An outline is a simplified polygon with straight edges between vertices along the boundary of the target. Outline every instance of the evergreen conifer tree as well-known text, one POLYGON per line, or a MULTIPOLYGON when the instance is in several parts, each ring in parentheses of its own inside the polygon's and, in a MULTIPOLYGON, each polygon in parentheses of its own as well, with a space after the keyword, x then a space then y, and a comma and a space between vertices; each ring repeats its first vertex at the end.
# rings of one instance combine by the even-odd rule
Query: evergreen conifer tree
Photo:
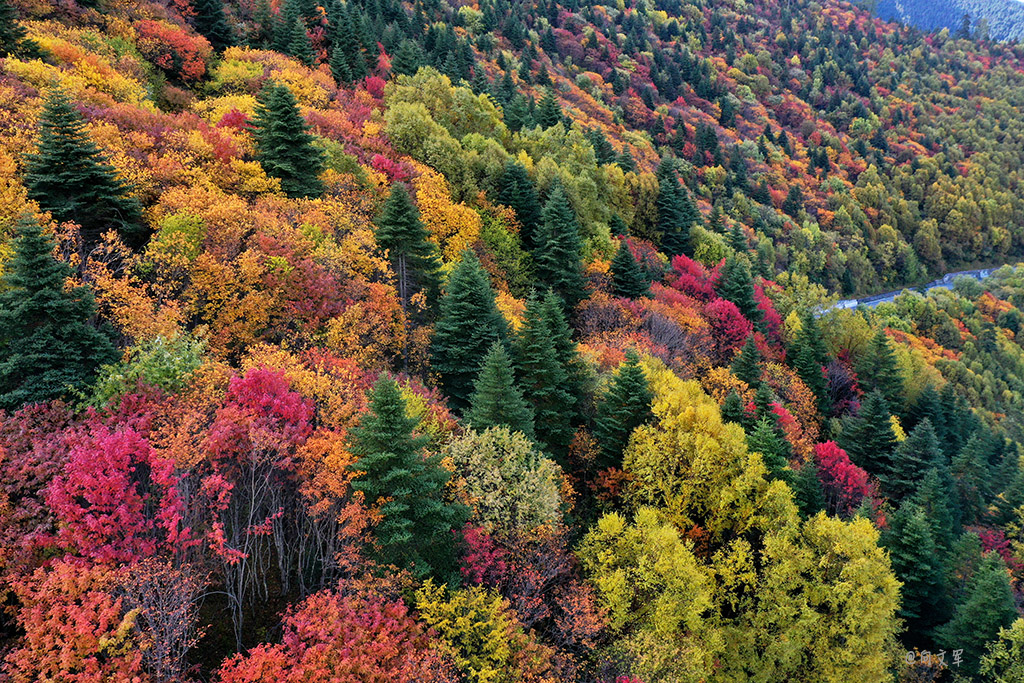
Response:
POLYGON ((847 452, 852 462, 875 476, 880 476, 891 471, 892 453, 896 443, 892 427, 890 410, 884 395, 878 391, 872 391, 865 397, 856 416, 846 420, 841 435, 840 444, 847 452))
POLYGON ((340 84, 349 84, 353 82, 352 72, 349 66, 347 57, 340 46, 335 46, 331 54, 330 67, 335 80, 340 84))
POLYGON ((904 440, 898 444, 894 451, 890 470, 882 475, 882 481, 888 497, 893 500, 901 500, 916 491, 922 478, 932 469, 944 466, 944 457, 940 449, 931 421, 926 418, 918 424, 904 440))
POLYGON ((793 365, 798 375, 801 379, 815 395, 819 409, 823 414, 828 412, 828 387, 822 365, 818 364, 812 348, 798 341, 796 356, 793 365))
POLYGON ((953 482, 947 469, 933 467, 925 474, 910 501, 921 509, 929 522, 936 545, 941 553, 948 553, 952 548, 959 527, 957 511, 954 507, 953 482))
POLYGON ((444 580, 453 578, 456 570, 454 530, 460 528, 468 516, 468 510, 460 503, 446 503, 443 490, 451 475, 442 465, 438 455, 424 455, 428 437, 414 433, 420 420, 407 416, 405 401, 396 382, 388 377, 382 377, 375 384, 370 397, 370 408, 353 434, 351 449, 357 460, 351 468, 358 474, 351 486, 365 495, 367 504, 378 508, 381 519, 372 529, 382 562, 413 570, 414 575, 422 577, 432 575, 444 580))
POLYGON ((401 42, 392 62, 392 72, 396 74, 414 75, 423 64, 423 56, 422 51, 417 43, 410 39, 406 39, 401 42))
POLYGON ((38 55, 40 48, 35 42, 27 38, 24 27, 19 23, 17 13, 8 0, 0 0, 0 58, 8 56, 16 56, 33 57, 38 55))
POLYGON ((598 467, 602 469, 612 467, 621 468, 623 454, 633 431, 653 418, 651 407, 653 397, 636 351, 627 351, 625 362, 620 365, 607 390, 598 405, 594 434, 601 449, 598 467))
POLYGON ((898 409, 902 402, 903 389, 901 375, 896 358, 885 332, 880 330, 873 338, 856 365, 856 370, 860 387, 866 391, 877 389, 882 392, 891 408, 898 409))
POLYGON ((89 323, 95 312, 92 291, 81 286, 65 291, 64 284, 73 269, 53 257, 54 244, 33 219, 25 215, 17 223, 13 257, 6 267, 0 294, 0 409, 12 410, 24 404, 45 401, 81 392, 92 382, 99 367, 117 360, 117 353, 108 336, 89 323))
POLYGON ((907 622, 907 635, 913 645, 926 645, 928 634, 944 617, 944 574, 931 528, 922 510, 912 503, 904 503, 889 520, 889 525, 882 537, 882 544, 889 552, 893 570, 902 583, 900 616, 907 622))
POLYGON ((511 160, 507 162, 499 183, 498 201, 514 210, 521 227, 520 236, 525 249, 532 250, 537 247, 537 233, 542 221, 542 208, 534 186, 525 169, 521 164, 511 160))
POLYGON ((752 277, 746 263, 734 255, 730 255, 726 260, 716 288, 719 296, 735 304, 743 315, 756 326, 760 325, 764 313, 758 308, 754 293, 752 277))
POLYGON ((287 54, 291 55, 307 66, 312 66, 315 58, 312 43, 306 29, 305 25, 301 19, 296 18, 291 27, 288 39, 287 54))
POLYGON ((104 231, 115 228, 129 245, 139 248, 145 242, 146 234, 138 202, 128 195, 128 190, 86 131, 84 119, 62 90, 54 88, 47 97, 40 122, 40 136, 37 151, 28 155, 24 180, 30 198, 38 202, 42 210, 51 212, 59 222, 74 221, 80 225, 82 239, 87 251, 98 243, 104 231))
POLYGON ((535 252, 536 271, 538 280, 556 292, 571 311, 585 296, 585 282, 582 269, 582 246, 576 216, 560 185, 556 185, 543 209, 543 222, 538 238, 538 246, 535 252))
POLYGON ((819 470, 816 460, 812 457, 806 460, 796 472, 790 474, 791 486, 795 502, 803 519, 809 519, 825 508, 825 498, 819 475, 819 470))
POLYGON ((670 256, 691 253, 689 235, 693 220, 687 209, 685 191, 680 185, 674 171, 662 175, 659 182, 659 192, 657 202, 658 218, 657 227, 661 235, 660 245, 662 250, 670 256))
POLYGON ((469 409, 473 387, 480 369, 492 345, 507 338, 507 324, 495 305, 495 297, 488 276, 471 250, 465 250, 461 260, 452 271, 439 306, 439 313, 431 345, 431 367, 438 375, 441 388, 448 397, 453 408, 462 413, 469 409))
POLYGON ((912 428, 925 418, 930 419, 941 444, 943 438, 943 427, 944 419, 940 397, 933 384, 929 383, 919 394, 914 403, 907 412, 905 423, 906 428, 912 428))
POLYGON ((428 239, 429 233, 420 220, 420 214, 407 189, 400 183, 394 183, 392 187, 381 214, 377 221, 376 240, 380 248, 386 251, 395 273, 402 307, 406 308, 417 287, 427 292, 429 298, 433 299, 436 294, 439 265, 436 245, 428 239))
POLYGON ((814 362, 819 366, 827 365, 830 359, 830 355, 817 319, 810 310, 804 310, 799 315, 801 326, 797 339, 800 345, 810 349, 814 362))
POLYGON ((731 389, 721 407, 721 411, 722 419, 727 422, 732 422, 745 427, 747 422, 747 414, 741 398, 735 389, 731 389))
POLYGON ((748 449, 761 454, 769 475, 770 479, 785 479, 788 467, 788 457, 790 449, 787 443, 779 436, 774 421, 769 417, 765 416, 758 420, 753 429, 747 437, 748 449))
POLYGON ((648 281, 634 257, 626 240, 620 240, 618 249, 611 264, 612 284, 612 289, 615 296, 633 299, 649 296, 650 290, 648 281))
POLYGON ((553 90, 548 87, 544 96, 539 103, 536 115, 536 121, 542 128, 547 129, 562 122, 563 116, 560 106, 555 98, 553 90))
POLYGON ((523 324, 516 339, 515 358, 516 368, 519 385, 534 408, 534 421, 535 433, 539 441, 549 453, 564 461, 573 433, 572 420, 576 410, 577 399, 568 388, 569 377, 556 349, 554 338, 542 300, 533 295, 527 303, 523 324))
POLYGON ((323 153, 313 145, 313 137, 308 131, 308 127, 299 110, 296 100, 287 85, 271 83, 261 93, 253 124, 258 160, 268 175, 280 179, 282 188, 289 197, 319 197, 323 192, 323 186, 319 178, 324 166, 323 153))
POLYGON ((218 52, 233 44, 233 38, 224 13, 223 0, 194 0, 195 15, 194 19, 196 30, 203 35, 218 52))
POLYGON ((485 358, 470 401, 471 406, 466 416, 467 421, 478 433, 495 426, 504 425, 514 431, 518 431, 532 439, 534 435, 532 410, 515 383, 513 366, 502 342, 494 342, 485 358))
POLYGON ((757 389, 761 383, 761 356, 753 336, 749 336, 740 352, 732 362, 731 370, 734 375, 752 388, 757 389))
POLYGON ((581 405, 583 400, 584 366, 579 355, 578 346, 572 337, 572 331, 565 314, 564 303, 552 290, 548 290, 541 298, 541 312, 552 337, 552 341, 558 361, 566 371, 566 389, 577 401, 577 406, 581 405))
POLYGON ((968 583, 964 597, 956 606, 951 620, 938 629, 937 640, 945 649, 963 649, 964 665, 961 669, 964 675, 971 676, 977 674, 979 661, 987 643, 997 638, 1000 628, 1008 628, 1017 617, 1013 595, 1005 563, 998 553, 992 551, 987 554, 968 583))

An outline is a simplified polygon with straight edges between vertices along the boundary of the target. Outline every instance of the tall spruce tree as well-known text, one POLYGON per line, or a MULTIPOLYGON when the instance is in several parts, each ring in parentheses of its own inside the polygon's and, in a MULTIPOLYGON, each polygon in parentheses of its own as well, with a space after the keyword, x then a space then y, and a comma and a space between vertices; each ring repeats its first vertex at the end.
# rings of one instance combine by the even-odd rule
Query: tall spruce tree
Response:
POLYGON ((993 551, 985 555, 980 565, 968 583, 964 596, 956 606, 951 620, 938 629, 937 638, 940 645, 949 650, 963 649, 964 665, 961 669, 963 675, 976 676, 981 655, 985 652, 985 645, 998 637, 999 629, 1009 627, 1017 617, 1013 593, 1005 563, 997 552, 993 551))
POLYGON ((400 300, 404 310, 408 306, 409 300, 417 290, 425 291, 431 300, 436 296, 438 273, 440 266, 436 245, 428 239, 429 233, 420 220, 420 214, 405 186, 396 182, 391 189, 380 216, 377 220, 376 240, 379 247, 386 251, 396 276, 400 300))
POLYGON ((0 0, 0 57, 34 54, 38 51, 38 45, 26 38, 25 28, 19 22, 17 13, 8 0, 0 0))
POLYGON ((504 341, 507 335, 507 324, 495 305, 495 295, 486 272, 473 252, 465 250, 461 260, 452 271, 439 306, 439 313, 431 344, 431 367, 438 376, 442 390, 449 397, 451 406, 463 415, 470 407, 470 399, 478 373, 494 342, 504 341))
POLYGON ((882 392, 893 411, 899 410, 902 404, 903 388, 901 376, 895 355, 890 345, 888 337, 881 329, 873 338, 857 363, 856 368, 859 383, 862 389, 869 391, 876 389, 882 392))
POLYGON ((653 419, 651 408, 653 393, 650 389, 638 355, 630 349, 598 405, 594 433, 601 450, 598 467, 602 469, 612 467, 621 468, 623 455, 631 435, 635 429, 653 419))
POLYGON ((731 254, 726 260, 716 288, 718 295, 722 298, 734 303, 746 319, 759 328, 764 314, 758 307, 754 294, 753 281, 749 269, 744 261, 731 254))
POLYGON ((748 421, 745 407, 739 394, 735 389, 731 389, 723 402, 721 406, 721 411, 722 419, 728 422, 732 422, 740 425, 746 427, 748 421))
POLYGON ((931 469, 945 467, 945 461, 930 420, 926 418, 917 425, 905 439, 898 444, 893 453, 890 469, 881 476, 885 492, 891 500, 902 500, 916 491, 922 479, 931 469))
POLYGON ((315 59, 312 43, 304 23, 301 18, 296 18, 292 24, 288 35, 287 54, 291 55, 307 66, 312 66, 315 59))
POLYGON ((523 324, 517 336, 514 357, 519 385, 533 406, 535 433, 545 450, 564 462, 574 430, 572 424, 576 411, 577 398, 569 388, 570 382, 569 374, 560 357, 543 300, 532 295, 527 303, 523 324))
POLYGON ((888 402, 880 391, 869 392, 862 403, 855 417, 846 419, 841 433, 840 444, 847 452, 852 462, 875 476, 881 476, 891 471, 892 453, 896 444, 888 402))
POLYGON ((405 401, 396 382, 388 377, 381 377, 374 386, 370 398, 370 408, 353 434, 351 450, 358 460, 351 467, 358 474, 352 482, 352 488, 363 493, 367 504, 378 509, 381 518, 373 528, 373 534, 382 562, 409 569, 418 577, 435 576, 442 580, 452 579, 456 574, 455 533, 468 517, 468 510, 462 504, 445 502, 444 489, 451 475, 440 463, 440 455, 424 453, 429 437, 414 433, 420 420, 408 416, 405 401))
POLYGON ((806 460, 796 472, 790 474, 791 486, 793 493, 794 500, 803 519, 808 519, 824 509, 826 504, 824 496, 824 492, 819 475, 819 468, 815 459, 811 457, 806 460))
POLYGON ((902 583, 900 616, 906 621, 909 645, 928 646, 932 629, 940 623, 945 615, 945 594, 944 573, 931 527, 923 511, 910 502, 903 504, 890 518, 888 527, 883 534, 881 540, 884 547, 888 550, 893 570, 902 583))
POLYGON ((138 202, 129 196, 127 187, 117 176, 104 155, 88 135, 83 118, 62 90, 54 87, 47 96, 40 122, 40 136, 37 151, 28 155, 24 180, 30 198, 38 202, 42 210, 51 212, 61 222, 74 221, 80 226, 83 245, 87 251, 100 242, 102 232, 115 229, 130 246, 141 247, 147 236, 138 202))
POLYGON ((648 281, 632 253, 626 240, 620 240, 617 252, 611 263, 612 287, 613 293, 617 296, 632 299, 644 298, 650 294, 650 287, 648 281))
POLYGON ((543 128, 546 129, 561 123, 563 119, 563 114, 551 88, 548 88, 537 107, 536 118, 537 123, 543 128))
POLYGON ((471 406, 466 415, 467 422, 480 433, 493 426, 505 425, 514 431, 520 432, 532 439, 534 434, 532 409, 525 399, 515 382, 514 371, 510 358, 501 342, 495 342, 489 350, 479 374, 470 401, 471 406))
POLYGON ((732 362, 731 370, 734 375, 753 389, 757 389, 761 383, 761 355, 753 336, 749 336, 741 350, 732 362))
POLYGON ((423 64, 424 60, 423 53, 418 43, 410 39, 405 39, 400 44, 396 51, 392 64, 392 70, 395 74, 414 75, 423 64))
POLYGON ((765 416, 758 420, 753 429, 748 435, 747 439, 748 449, 761 454, 769 475, 770 479, 785 479, 788 468, 788 459, 790 448, 783 438, 778 434, 775 422, 771 417, 765 416))
POLYGON ((910 501, 922 510, 931 527, 937 548, 942 553, 947 553, 952 549, 955 538, 959 531, 959 512, 955 507, 955 499, 952 480, 947 468, 933 468, 924 475, 910 501))
POLYGON ((663 172, 659 181, 659 192, 657 200, 657 228, 661 235, 660 242, 661 249, 670 256, 691 253, 690 242, 690 229, 696 218, 688 209, 688 198, 674 171, 663 172))
POLYGON ((542 220, 542 208, 533 183, 529 177, 525 168, 520 164, 511 160, 506 163, 504 171, 499 181, 498 201, 514 210, 521 227, 520 236, 525 249, 532 250, 538 246, 537 239, 542 220))
POLYGON ((289 197, 319 197, 324 189, 319 177, 324 167, 323 152, 313 145, 313 138, 290 89, 282 84, 271 83, 264 88, 260 95, 253 124, 258 160, 268 175, 280 179, 282 188, 289 197))
POLYGON ((194 0, 193 6, 195 11, 194 22, 197 31, 209 40, 214 49, 219 52, 232 45, 234 41, 231 30, 227 22, 224 12, 223 0, 194 0))
POLYGON ((26 403, 41 402, 82 392, 93 381, 99 366, 116 361, 118 355, 109 337, 89 323, 95 313, 91 289, 81 286, 66 290, 64 286, 73 269, 53 257, 54 243, 31 217, 23 216, 15 226, 14 256, 7 265, 0 290, 0 409, 12 410, 26 403))
POLYGON ((823 366, 816 360, 814 350, 809 346, 805 345, 798 341, 795 358, 793 364, 795 370, 800 378, 812 392, 817 400, 818 407, 820 412, 827 414, 829 406, 828 397, 828 384, 825 377, 823 366))
POLYGON ((543 222, 535 252, 536 273, 539 281, 553 290, 560 296, 568 309, 572 311, 585 296, 585 283, 582 267, 582 244, 575 214, 561 186, 556 185, 543 209, 543 222))

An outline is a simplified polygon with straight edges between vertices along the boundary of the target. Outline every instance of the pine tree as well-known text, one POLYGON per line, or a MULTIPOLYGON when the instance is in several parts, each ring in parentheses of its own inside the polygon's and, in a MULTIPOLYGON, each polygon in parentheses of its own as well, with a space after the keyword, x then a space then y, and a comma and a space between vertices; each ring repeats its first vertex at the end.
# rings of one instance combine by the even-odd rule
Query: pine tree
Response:
POLYGON ((44 401, 81 392, 92 382, 99 366, 117 360, 117 353, 108 336, 91 325, 90 320, 95 314, 92 291, 81 286, 65 291, 64 286, 73 269, 53 257, 54 244, 33 219, 25 215, 17 223, 13 257, 7 265, 0 289, 0 409, 11 410, 24 404, 44 401))
POLYGON ((911 503, 904 503, 889 520, 889 525, 881 537, 882 545, 888 550, 893 570, 902 583, 900 616, 907 622, 907 637, 912 638, 912 645, 927 645, 927 636, 935 626, 941 622, 944 615, 944 598, 945 594, 944 573, 931 528, 922 510, 911 503))
POLYGON ((306 66, 312 66, 315 59, 312 43, 303 20, 297 17, 291 26, 287 46, 287 54, 297 59, 306 66))
MULTIPOLYGON (((577 400, 577 406, 581 405, 584 398, 584 365, 579 355, 578 345, 573 339, 573 333, 565 313, 564 302, 553 291, 549 290, 541 297, 540 310, 551 336, 557 359, 566 372, 565 389, 577 400)), ((575 416, 577 411, 573 411, 569 414, 575 416)))
POLYGON ((433 299, 436 294, 439 265, 436 245, 428 239, 429 233, 420 220, 420 214, 404 185, 395 182, 392 187, 381 214, 377 221, 376 240, 379 247, 386 251, 397 279, 400 300, 404 310, 408 305, 416 287, 427 292, 428 298, 433 299))
POLYGON ((987 553, 969 582, 963 599, 957 604, 952 619, 937 630, 937 641, 948 650, 963 649, 964 660, 961 673, 970 676, 977 673, 979 661, 987 643, 997 638, 1000 628, 1008 628, 1017 617, 1013 595, 1005 562, 995 551, 987 553))
POLYGON ((414 75, 423 64, 423 56, 422 51, 417 43, 410 39, 406 39, 401 42, 392 62, 392 72, 395 74, 414 75))
POLYGON ((537 247, 537 233, 542 221, 542 208, 534 186, 528 175, 526 169, 521 165, 511 160, 507 162, 499 183, 498 201, 514 210, 521 227, 520 235, 524 248, 531 251, 537 247))
POLYGON ((740 396, 735 389, 731 389, 721 406, 721 411, 722 419, 727 422, 732 422, 745 427, 748 421, 747 417, 747 413, 740 396))
POLYGON ((901 375, 898 364, 885 332, 880 330, 872 339, 856 366, 858 381, 862 389, 866 391, 876 389, 882 392, 890 406, 895 409, 901 405, 903 390, 901 375))
POLYGON ((431 345, 431 366, 439 378, 441 388, 449 398, 451 406, 461 413, 469 409, 474 382, 488 352, 495 342, 504 340, 507 334, 507 326, 495 303, 495 296, 487 274, 474 254, 467 249, 449 277, 445 293, 440 302, 439 313, 431 345))
POLYGON ((601 455, 597 466, 602 469, 612 467, 621 468, 623 455, 633 431, 653 418, 651 407, 653 393, 650 389, 638 356, 635 351, 629 350, 626 355, 626 360, 620 365, 607 390, 598 405, 594 434, 601 449, 601 455))
POLYGON ((261 92, 253 124, 257 151, 257 159, 268 174, 281 180, 281 187, 289 197, 319 197, 323 192, 323 186, 319 178, 324 166, 323 153, 313 145, 313 136, 309 134, 308 127, 299 110, 296 101, 288 86, 271 83, 261 92))
POLYGON ((892 453, 896 443, 892 427, 890 410, 884 395, 878 391, 873 391, 865 397, 856 416, 846 420, 841 435, 840 444, 847 452, 852 462, 875 476, 879 476, 891 471, 892 453))
POLYGON ((491 427, 502 425, 508 426, 511 430, 520 432, 532 439, 534 435, 532 411, 515 382, 512 363, 502 343, 495 341, 488 352, 475 385, 473 394, 470 400, 471 407, 465 417, 470 426, 481 432, 491 427))
POLYGON ((634 257, 626 240, 620 240, 618 249, 611 264, 612 284, 612 289, 615 296, 633 299, 649 296, 650 290, 648 281, 634 257))
POLYGON ((816 360, 813 349, 798 340, 796 356, 793 365, 798 375, 816 397, 819 410, 825 415, 828 411, 828 387, 822 367, 816 360))
POLYGON ((102 233, 115 228, 129 246, 140 247, 145 242, 146 234, 138 202, 128 195, 128 190, 86 131, 84 118, 73 106, 62 90, 54 88, 46 99, 40 123, 40 136, 37 151, 28 155, 24 181, 30 198, 38 202, 42 210, 51 212, 58 221, 79 223, 84 246, 88 250, 99 243, 102 233))
POLYGON ((730 247, 737 253, 745 253, 748 249, 747 240, 739 224, 734 222, 730 228, 729 235, 728 234, 730 247))
POLYGON ((816 460, 812 457, 807 459, 798 470, 790 475, 791 484, 794 500, 803 519, 809 519, 825 508, 825 501, 823 488, 820 481, 819 470, 816 460))
POLYGON ((685 190, 681 187, 676 175, 672 172, 663 174, 659 182, 659 192, 657 201, 658 217, 657 229, 661 234, 660 246, 663 251, 670 256, 690 253, 690 229, 694 221, 686 205, 687 201, 685 190))
POLYGON ((560 360, 542 299, 532 296, 527 303, 523 324, 517 337, 515 351, 515 359, 517 378, 525 396, 534 408, 535 435, 548 452, 564 461, 573 434, 572 419, 575 413, 577 399, 567 387, 569 383, 568 372, 560 360))
POLYGON ((788 458, 790 451, 788 444, 780 437, 776 429, 775 422, 770 417, 764 416, 757 422, 747 438, 748 450, 761 454, 770 479, 785 479, 788 467, 788 458))
MULTIPOLYGON (((332 33, 332 42, 334 46, 334 53, 340 52, 350 75, 350 82, 358 81, 366 77, 368 72, 362 44, 357 34, 356 24, 360 19, 353 14, 356 10, 346 8, 336 12, 335 20, 336 24, 332 33)), ((332 70, 335 66, 334 57, 332 53, 332 70)), ((339 78, 336 72, 335 77, 339 78)))
POLYGON ((916 426, 906 439, 898 444, 893 454, 890 470, 882 475, 881 479, 888 497, 892 500, 901 500, 917 490, 922 477, 931 469, 945 466, 944 457, 940 449, 931 421, 927 418, 916 426))
POLYGON ((937 548, 943 553, 947 553, 951 550, 959 527, 957 511, 954 507, 953 482, 947 469, 933 467, 925 474, 910 501, 922 510, 931 527, 937 548))
POLYGON ((337 45, 332 52, 330 63, 330 67, 335 80, 340 84, 349 84, 353 82, 352 72, 349 66, 348 61, 343 49, 337 45))
POLYGON ((226 19, 222 0, 194 0, 193 4, 195 12, 194 22, 197 31, 209 40, 214 49, 219 52, 233 44, 234 40, 226 19))
POLYGON ((379 508, 380 520, 372 529, 382 562, 410 569, 419 577, 432 575, 445 580, 455 575, 455 531, 468 518, 468 510, 460 503, 448 504, 444 498, 444 488, 451 475, 441 464, 439 455, 424 455, 428 437, 414 433, 420 420, 408 416, 405 401, 396 382, 388 377, 382 377, 375 384, 370 397, 370 408, 353 434, 351 451, 358 459, 351 468, 358 474, 352 482, 352 488, 363 493, 368 505, 379 508))
POLYGON ((301 22, 301 14, 299 8, 299 4, 297 0, 285 0, 283 7, 274 25, 273 34, 273 49, 284 54, 288 54, 289 44, 292 38, 293 28, 297 20, 301 22))
POLYGON ((732 362, 731 370, 734 375, 752 388, 757 389, 761 383, 761 362, 762 358, 753 336, 749 336, 740 352, 732 362))
POLYGON ((538 236, 538 246, 535 252, 536 271, 538 280, 555 291, 571 311, 585 296, 585 282, 582 269, 582 246, 576 216, 560 185, 556 185, 543 209, 543 224, 538 236))
POLYGON ((552 89, 548 88, 545 93, 538 106, 536 117, 536 121, 542 128, 546 129, 561 123, 563 119, 563 114, 552 89))
POLYGON ((944 422, 940 396, 933 384, 929 383, 919 394, 914 403, 907 412, 905 423, 906 428, 912 428, 925 418, 930 419, 941 444, 943 440, 944 422))
POLYGON ((814 362, 819 366, 827 365, 830 360, 830 355, 822 332, 817 319, 810 310, 804 310, 799 315, 801 326, 797 339, 801 345, 810 349, 814 362))
POLYGON ((26 34, 25 30, 18 21, 17 11, 10 5, 8 0, 0 0, 0 57, 20 54, 26 39, 26 34))
POLYGON ((752 277, 746 263, 731 254, 726 260, 716 288, 718 295, 736 305, 745 318, 756 326, 760 325, 764 313, 758 308, 754 293, 752 277))

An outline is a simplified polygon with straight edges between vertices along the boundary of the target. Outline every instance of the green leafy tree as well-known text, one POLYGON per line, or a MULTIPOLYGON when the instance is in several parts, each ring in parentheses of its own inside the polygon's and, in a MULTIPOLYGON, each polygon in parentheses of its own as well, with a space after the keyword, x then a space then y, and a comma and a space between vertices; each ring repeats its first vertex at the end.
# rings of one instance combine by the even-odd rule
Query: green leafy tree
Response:
POLYGON ((734 375, 751 387, 757 389, 761 384, 761 366, 762 358, 753 336, 749 336, 743 347, 732 362, 731 370, 734 375))
POLYGON ((114 228, 133 247, 141 247, 147 236, 138 202, 129 196, 127 187, 117 176, 104 155, 86 132, 84 119, 61 89, 53 88, 46 99, 40 122, 40 136, 37 150, 27 156, 24 181, 30 198, 38 202, 41 209, 52 213, 57 220, 64 222, 74 221, 80 226, 84 245, 87 251, 98 243, 103 232, 114 228))
POLYGON ((716 287, 717 292, 720 297, 734 303, 743 315, 748 320, 756 326, 760 325, 764 313, 758 308, 754 295, 753 282, 749 269, 744 261, 731 254, 726 260, 720 277, 716 287))
POLYGON ((439 313, 431 345, 431 366, 439 378, 441 387, 453 407, 462 414, 471 407, 470 399, 478 373, 494 342, 503 341, 507 334, 507 324, 495 305, 495 296, 487 274, 474 254, 467 249, 450 275, 445 292, 440 302, 439 313))
POLYGON ((650 389, 638 356, 635 351, 629 350, 626 355, 626 360, 620 365, 607 390, 598 405, 594 433, 601 450, 601 456, 598 465, 601 469, 611 467, 621 468, 623 454, 633 430, 654 418, 651 409, 653 393, 650 389))
POLYGON ((269 175, 280 179, 282 188, 289 197, 319 197, 324 189, 319 177, 324 167, 323 153, 313 145, 313 138, 290 89, 286 85, 270 83, 261 92, 253 123, 257 152, 257 159, 269 175))
POLYGON ((451 579, 455 572, 455 530, 468 518, 468 509, 460 503, 446 503, 443 493, 451 474, 440 464, 440 456, 424 453, 428 437, 415 433, 419 420, 408 416, 406 404, 396 381, 384 376, 375 383, 370 396, 370 408, 353 434, 351 449, 357 460, 352 467, 357 474, 351 486, 364 494, 368 505, 378 508, 380 520, 373 528, 373 536, 383 562, 410 569, 419 577, 431 575, 451 579))
POLYGON ((426 291, 431 299, 436 294, 439 263, 436 245, 428 239, 429 233, 420 220, 420 214, 404 184, 395 183, 392 187, 377 223, 376 238, 379 247, 386 251, 396 276, 400 300, 404 309, 417 288, 426 291))
POLYGON ((1024 619, 1017 618, 1011 626, 1000 630, 998 639, 989 643, 986 652, 981 661, 980 672, 985 683, 1024 683, 1024 619))
POLYGON ((1018 617, 1006 565, 997 552, 989 552, 983 559, 980 565, 968 583, 962 600, 956 605, 952 619, 937 630, 937 640, 946 650, 962 649, 964 657, 962 673, 971 676, 977 674, 981 657, 988 643, 997 639, 1001 629, 1009 627, 1018 617))
POLYGON ((480 433, 491 427, 505 425, 515 432, 520 432, 530 438, 534 436, 532 408, 525 400, 515 381, 513 365, 502 342, 494 342, 485 358, 470 401, 471 407, 466 416, 467 422, 480 433))
POLYGON ((508 161, 499 182, 498 201, 514 210, 521 227, 520 235, 524 248, 531 251, 537 247, 537 234, 542 222, 542 208, 533 183, 522 165, 513 161, 508 161))
POLYGON ((535 254, 536 272, 539 281, 556 292, 562 299, 571 311, 585 296, 586 285, 582 268, 582 245, 576 216, 561 186, 556 185, 543 209, 543 221, 535 254))
POLYGON ((888 402, 880 391, 873 391, 865 397, 856 416, 847 420, 841 433, 840 444, 847 452, 853 462, 875 476, 879 476, 891 471, 892 453, 896 444, 888 402))
POLYGON ((24 404, 39 402, 81 393, 92 383, 100 366, 116 361, 117 353, 108 336, 90 323, 95 314, 92 292, 86 287, 79 286, 65 290, 65 282, 72 272, 71 267, 53 257, 54 244, 35 221, 26 216, 20 219, 15 228, 14 255, 6 267, 0 294, 0 409, 11 410, 24 404))
POLYGON ((612 285, 613 292, 616 296, 632 299, 636 299, 649 296, 650 288, 647 279, 633 255, 631 250, 625 240, 621 240, 616 254, 611 263, 612 285))
POLYGON ((515 361, 519 385, 534 408, 534 427, 537 438, 549 453, 559 458, 564 458, 573 434, 572 422, 576 411, 577 399, 569 389, 569 376, 565 366, 559 357, 553 333, 542 300, 534 296, 528 300, 523 323, 516 340, 515 361))

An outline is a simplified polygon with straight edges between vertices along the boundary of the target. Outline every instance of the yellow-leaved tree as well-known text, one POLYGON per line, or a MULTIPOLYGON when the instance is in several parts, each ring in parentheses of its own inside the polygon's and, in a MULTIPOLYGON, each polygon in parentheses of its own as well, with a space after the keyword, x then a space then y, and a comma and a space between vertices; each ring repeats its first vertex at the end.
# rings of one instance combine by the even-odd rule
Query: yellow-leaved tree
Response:
POLYGON ((587 535, 580 547, 579 558, 610 617, 616 640, 609 657, 628 662, 635 677, 667 683, 698 681, 882 682, 891 680, 890 669, 895 662, 899 586, 872 522, 862 518, 847 522, 821 514, 801 523, 787 483, 768 480, 760 453, 748 451, 744 432, 737 424, 723 423, 718 405, 693 381, 683 381, 658 361, 648 360, 645 371, 652 391, 655 422, 635 429, 623 459, 631 483, 625 495, 625 506, 634 513, 631 524, 618 514, 605 515, 587 535))

